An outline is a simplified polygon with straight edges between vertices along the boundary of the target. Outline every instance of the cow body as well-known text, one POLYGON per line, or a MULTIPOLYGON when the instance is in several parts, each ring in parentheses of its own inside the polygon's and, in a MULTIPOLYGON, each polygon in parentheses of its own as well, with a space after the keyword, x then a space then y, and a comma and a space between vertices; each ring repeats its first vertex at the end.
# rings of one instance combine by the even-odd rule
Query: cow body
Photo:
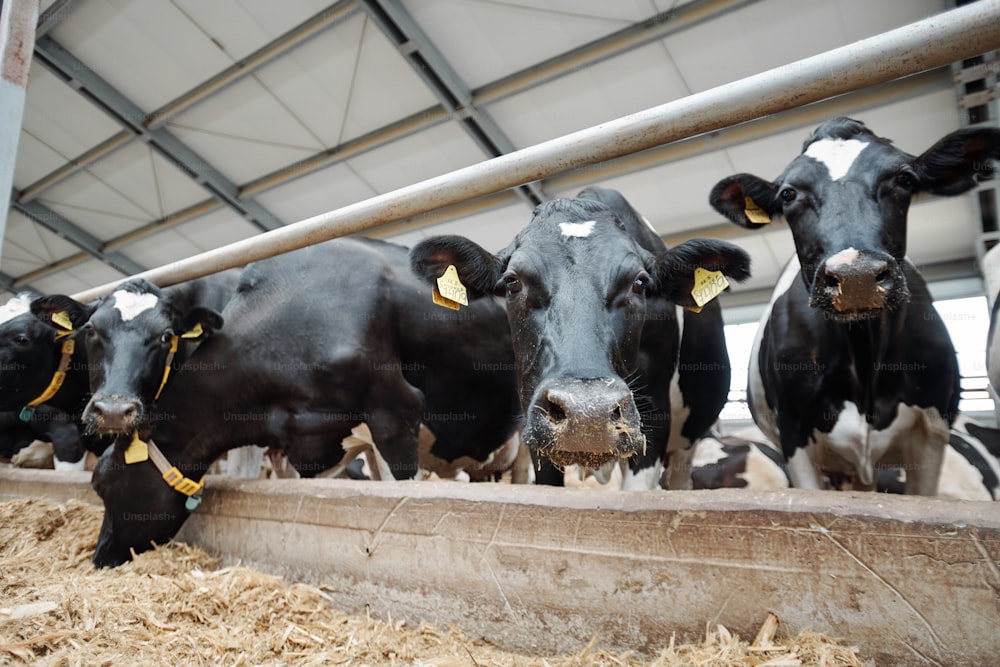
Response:
MULTIPOLYGON (((362 239, 339 239, 252 264, 243 271, 237 292, 221 314, 226 325, 206 339, 168 382, 148 422, 139 426, 140 436, 151 438, 166 459, 191 481, 200 480, 208 466, 226 450, 251 443, 283 451, 301 476, 312 477, 338 465, 346 454, 341 443, 363 421, 394 478, 411 478, 417 473, 417 433, 422 422, 435 434, 434 453, 446 459, 459 452, 484 460, 517 430, 518 417, 509 334, 503 307, 489 299, 455 315, 433 304, 429 291, 409 270, 405 247, 362 239)), ((100 567, 127 561, 130 548, 140 550, 173 537, 188 514, 185 495, 166 485, 151 461, 124 463, 130 437, 124 436, 105 454, 95 471, 93 486, 105 503, 105 516, 94 561, 100 567), (139 512, 156 518, 146 522, 132 519, 139 512)))
POLYGON ((505 295, 517 366, 520 403, 525 419, 522 439, 538 460, 538 482, 561 484, 564 477, 551 467, 573 464, 594 469, 621 458, 629 461, 625 488, 652 488, 658 484, 660 467, 668 452, 683 450, 714 423, 728 393, 729 367, 718 304, 711 301, 701 312, 678 315, 678 306, 695 306, 691 293, 695 267, 706 266, 741 280, 749 275, 749 259, 742 250, 724 242, 695 240, 668 251, 643 217, 616 191, 590 187, 575 198, 549 201, 536 208, 531 220, 510 245, 495 256, 463 237, 448 236, 425 239, 410 252, 414 270, 431 283, 453 265, 473 299, 494 292, 505 295), (671 419, 675 408, 681 418, 671 419))
POLYGON ((802 152, 773 183, 745 173, 722 180, 709 197, 713 206, 740 226, 759 229, 773 216, 783 215, 789 223, 796 249, 763 316, 751 357, 748 398, 754 419, 768 438, 780 443, 795 487, 822 488, 824 471, 853 475, 856 487, 874 489, 876 463, 899 463, 908 470, 907 493, 935 494, 949 427, 958 410, 959 374, 953 346, 920 275, 905 256, 907 212, 911 196, 918 191, 951 196, 970 189, 1000 151, 1000 132, 993 130, 961 130, 947 136, 918 158, 899 150, 855 120, 840 118, 826 122, 806 141, 802 152))

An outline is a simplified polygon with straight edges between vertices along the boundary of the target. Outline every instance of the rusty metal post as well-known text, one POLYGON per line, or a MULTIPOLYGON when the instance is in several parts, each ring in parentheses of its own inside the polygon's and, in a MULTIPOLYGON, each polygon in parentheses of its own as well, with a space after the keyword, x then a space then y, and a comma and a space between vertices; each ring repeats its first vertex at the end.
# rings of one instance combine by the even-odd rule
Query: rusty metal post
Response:
POLYGON ((40 8, 40 0, 5 0, 0 9, 0 252, 5 233, 7 216, 9 210, 18 142, 22 123, 28 78, 40 8))

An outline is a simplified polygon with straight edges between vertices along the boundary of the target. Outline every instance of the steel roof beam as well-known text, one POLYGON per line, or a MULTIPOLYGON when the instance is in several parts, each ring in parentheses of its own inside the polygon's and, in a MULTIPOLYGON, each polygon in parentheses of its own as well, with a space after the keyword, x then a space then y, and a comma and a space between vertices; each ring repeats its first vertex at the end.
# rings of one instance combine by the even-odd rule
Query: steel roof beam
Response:
MULTIPOLYGON (((398 0, 358 0, 366 12, 387 38, 395 45, 399 52, 466 132, 488 157, 497 157, 514 151, 518 149, 488 113, 474 105, 472 92, 423 30, 398 0)), ((539 183, 535 182, 517 187, 518 194, 532 207, 547 199, 539 183)))
POLYGON ((36 41, 35 60, 44 66, 98 106, 121 125, 138 136, 228 206, 264 232, 284 226, 283 222, 251 199, 240 199, 237 186, 168 131, 162 128, 150 129, 145 125, 147 114, 68 51, 48 36, 36 41))
POLYGON ((25 203, 14 202, 13 208, 34 221, 38 224, 80 248, 85 252, 127 276, 142 272, 147 269, 118 251, 105 252, 101 241, 85 230, 74 224, 58 213, 36 201, 25 203))

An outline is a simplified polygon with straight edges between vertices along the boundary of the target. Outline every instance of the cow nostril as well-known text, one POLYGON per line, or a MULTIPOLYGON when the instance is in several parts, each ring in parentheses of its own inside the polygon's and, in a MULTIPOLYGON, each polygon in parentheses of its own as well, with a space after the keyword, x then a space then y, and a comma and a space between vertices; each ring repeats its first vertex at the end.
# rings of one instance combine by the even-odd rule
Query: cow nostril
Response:
POLYGON ((566 413, 563 407, 556 403, 549 401, 544 411, 549 419, 554 422, 561 422, 567 419, 566 413))
POLYGON ((886 268, 879 272, 876 276, 876 284, 881 285, 889 281, 890 277, 890 272, 888 268, 886 268))
POLYGON ((623 420, 623 417, 621 405, 616 405, 613 410, 610 417, 613 422, 619 422, 623 420))

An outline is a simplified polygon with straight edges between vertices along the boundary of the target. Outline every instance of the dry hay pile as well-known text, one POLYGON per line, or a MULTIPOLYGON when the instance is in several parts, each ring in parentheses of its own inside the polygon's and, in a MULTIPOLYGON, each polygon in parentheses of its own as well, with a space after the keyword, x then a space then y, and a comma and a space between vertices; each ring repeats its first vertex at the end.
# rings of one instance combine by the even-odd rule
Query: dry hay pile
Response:
POLYGON ((217 561, 199 548, 176 543, 140 555, 132 562, 112 570, 95 570, 90 562, 103 510, 90 504, 29 499, 0 503, 0 664, 65 666, 86 665, 204 665, 232 667, 258 665, 389 665, 425 667, 494 666, 577 667, 615 665, 667 667, 676 665, 790 667, 797 665, 854 666, 863 664, 854 650, 817 635, 800 635, 792 640, 772 641, 777 619, 772 616, 751 645, 720 627, 701 645, 668 646, 653 662, 641 661, 631 654, 611 654, 595 649, 596 640, 575 656, 541 658, 512 654, 463 635, 461 630, 343 613, 330 608, 324 591, 241 567, 217 568, 217 561))

